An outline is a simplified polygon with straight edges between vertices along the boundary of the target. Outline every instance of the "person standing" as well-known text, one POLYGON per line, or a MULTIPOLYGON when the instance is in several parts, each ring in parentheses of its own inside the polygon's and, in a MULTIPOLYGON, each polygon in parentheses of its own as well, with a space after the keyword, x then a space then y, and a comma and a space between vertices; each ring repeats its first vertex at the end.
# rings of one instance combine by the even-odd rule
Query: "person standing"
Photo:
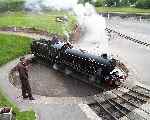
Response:
POLYGON ((19 77, 21 82, 21 86, 23 99, 29 98, 29 100, 34 100, 33 95, 32 97, 31 89, 28 78, 28 72, 29 62, 26 58, 25 60, 25 57, 21 57, 20 60, 20 62, 13 68, 11 72, 18 71, 19 73, 19 77))

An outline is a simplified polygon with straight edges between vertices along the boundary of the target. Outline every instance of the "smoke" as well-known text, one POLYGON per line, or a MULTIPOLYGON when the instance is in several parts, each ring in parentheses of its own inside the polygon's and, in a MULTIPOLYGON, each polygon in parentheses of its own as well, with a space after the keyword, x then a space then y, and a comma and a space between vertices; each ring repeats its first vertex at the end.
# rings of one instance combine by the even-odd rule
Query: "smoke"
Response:
POLYGON ((83 37, 81 39, 79 43, 79 47, 80 46, 85 49, 91 52, 100 53, 107 53, 108 51, 108 41, 106 37, 105 31, 106 25, 104 17, 103 17, 98 14, 97 13, 95 9, 91 4, 87 3, 85 5, 81 5, 81 4, 74 7, 74 11, 77 16, 77 20, 78 20, 80 26, 81 26, 85 33, 83 37))
POLYGON ((28 9, 36 11, 40 11, 44 9, 61 10, 69 10, 73 8, 73 6, 75 6, 77 4, 78 0, 26 0, 25 7, 28 9))
MULTIPOLYGON (((73 12, 77 17, 78 24, 80 25, 81 29, 81 30, 84 33, 79 42, 78 45, 79 46, 83 49, 85 49, 91 52, 92 51, 93 53, 93 51, 97 53, 107 53, 108 51, 108 40, 106 39, 105 28, 106 27, 105 20, 103 17, 97 14, 95 9, 91 4, 87 3, 85 5, 81 4, 78 4, 78 0, 27 0, 25 5, 26 7, 27 8, 33 10, 40 11, 44 9, 64 10, 68 10, 73 12)), ((64 34, 67 35, 69 34, 64 29, 64 34)))

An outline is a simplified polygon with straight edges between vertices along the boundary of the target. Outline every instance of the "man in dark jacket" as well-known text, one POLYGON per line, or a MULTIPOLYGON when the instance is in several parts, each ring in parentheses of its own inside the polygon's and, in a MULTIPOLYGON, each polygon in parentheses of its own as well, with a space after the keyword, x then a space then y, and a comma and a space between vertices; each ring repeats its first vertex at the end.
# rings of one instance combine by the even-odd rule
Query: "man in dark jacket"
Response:
POLYGON ((28 96, 30 100, 34 100, 33 95, 32 97, 31 89, 28 79, 28 72, 29 62, 26 58, 25 60, 25 57, 21 57, 23 58, 20 58, 20 62, 12 69, 12 73, 14 71, 18 71, 19 73, 19 75, 21 83, 22 93, 23 99, 28 98, 28 96))

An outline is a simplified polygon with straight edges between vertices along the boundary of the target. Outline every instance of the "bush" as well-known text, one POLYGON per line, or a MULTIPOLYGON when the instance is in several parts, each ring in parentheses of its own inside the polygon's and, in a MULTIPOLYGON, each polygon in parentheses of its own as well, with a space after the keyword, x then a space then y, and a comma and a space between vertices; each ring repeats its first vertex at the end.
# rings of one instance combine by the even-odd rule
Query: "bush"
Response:
POLYGON ((120 6, 129 6, 129 1, 127 0, 123 0, 120 2, 120 6))
POLYGON ((8 10, 13 11, 19 11, 23 9, 24 7, 24 3, 26 2, 22 1, 14 1, 16 2, 11 2, 9 5, 8 10))
POLYGON ((137 1, 138 0, 128 0, 130 4, 131 5, 135 5, 137 1))
POLYGON ((26 1, 20 1, 22 0, 18 1, 0 1, 0 12, 11 11, 18 11, 23 10, 24 6, 24 2, 26 1))
POLYGON ((119 0, 104 0, 105 5, 108 7, 115 7, 119 6, 120 2, 119 4, 119 0))
POLYGON ((97 0, 94 5, 96 6, 94 7, 100 7, 104 5, 104 0, 97 0))
POLYGON ((0 1, 0 12, 6 11, 8 9, 7 4, 8 3, 4 2, 0 1))
POLYGON ((136 4, 136 7, 139 8, 150 8, 150 0, 138 0, 136 4))

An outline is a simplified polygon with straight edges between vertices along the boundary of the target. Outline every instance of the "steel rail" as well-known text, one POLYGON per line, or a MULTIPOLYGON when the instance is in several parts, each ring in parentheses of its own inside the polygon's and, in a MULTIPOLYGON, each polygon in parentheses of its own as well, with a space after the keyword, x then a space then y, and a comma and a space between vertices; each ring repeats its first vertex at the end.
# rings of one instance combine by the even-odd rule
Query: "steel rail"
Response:
POLYGON ((125 101, 134 107, 139 109, 146 113, 150 116, 150 112, 147 111, 143 109, 131 102, 124 98, 112 91, 112 93, 113 93, 117 96, 125 101))
MULTIPOLYGON (((130 117, 126 115, 128 114, 124 113, 124 111, 120 110, 120 108, 114 105, 111 101, 112 101, 118 104, 118 103, 114 101, 111 99, 110 100, 105 96, 103 96, 105 99, 107 101, 114 107, 119 111, 126 117, 130 120, 132 119, 128 118, 130 117)), ((131 112, 130 110, 129 110, 123 106, 119 104, 120 106, 131 112)))
POLYGON ((127 35, 121 33, 109 28, 105 28, 105 30, 109 33, 113 33, 117 34, 121 37, 134 42, 135 43, 137 43, 143 45, 147 47, 149 46, 150 48, 150 43, 145 42, 135 39, 134 38, 127 35))
MULTIPOLYGON (((122 87, 136 93, 142 96, 145 96, 146 98, 150 98, 150 96, 147 95, 138 91, 139 90, 133 90, 133 88, 131 89, 126 86, 120 86, 120 89, 122 87)), ((143 88, 145 89, 148 91, 150 91, 149 89, 143 88)), ((142 88, 144 87, 139 86, 137 85, 135 85, 142 88)))
MULTIPOLYGON (((134 86, 144 90, 148 92, 149 94, 150 95, 150 90, 141 86, 138 85, 134 86)), ((144 94, 144 95, 149 97, 150 99, 150 96, 147 96, 149 95, 144 94)), ((138 90, 134 90, 137 92, 138 92, 138 90)), ((133 87, 133 89, 134 89, 134 88, 133 87)), ((142 94, 143 94, 143 93, 142 92, 142 94)))
POLYGON ((119 119, 112 115, 107 109, 108 108, 106 108, 100 103, 98 99, 99 98, 96 94, 94 98, 95 100, 99 105, 100 107, 104 109, 107 114, 111 116, 114 120, 119 120, 119 119), (96 97, 96 98, 95 99, 95 97, 96 97))
MULTIPOLYGON (((145 102, 146 104, 147 100, 145 100, 136 96, 134 96, 134 95, 129 93, 130 91, 129 92, 125 92, 125 93, 122 91, 118 89, 117 88, 118 91, 124 93, 123 95, 127 95, 134 98, 135 99, 137 99, 141 101, 141 102, 145 102)), ((139 94, 137 92, 134 93, 139 94)))

